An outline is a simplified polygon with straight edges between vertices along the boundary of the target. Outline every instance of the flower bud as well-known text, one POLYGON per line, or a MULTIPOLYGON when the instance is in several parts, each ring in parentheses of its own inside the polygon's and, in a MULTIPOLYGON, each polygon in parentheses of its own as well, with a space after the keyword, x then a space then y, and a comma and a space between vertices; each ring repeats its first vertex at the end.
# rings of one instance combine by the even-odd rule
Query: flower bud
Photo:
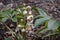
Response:
POLYGON ((32 11, 29 11, 29 14, 32 14, 32 11))
POLYGON ((21 10, 19 8, 15 10, 17 10, 17 11, 21 12, 21 10))
POLYGON ((24 32, 25 32, 25 31, 24 27, 21 31, 24 32))
POLYGON ((23 19, 20 20, 23 21, 23 19))
POLYGON ((27 6, 27 8, 31 9, 31 6, 27 6))
POLYGON ((21 25, 17 25, 17 27, 23 27, 21 25))
POLYGON ((27 14, 27 11, 25 10, 24 9, 23 14, 27 14))

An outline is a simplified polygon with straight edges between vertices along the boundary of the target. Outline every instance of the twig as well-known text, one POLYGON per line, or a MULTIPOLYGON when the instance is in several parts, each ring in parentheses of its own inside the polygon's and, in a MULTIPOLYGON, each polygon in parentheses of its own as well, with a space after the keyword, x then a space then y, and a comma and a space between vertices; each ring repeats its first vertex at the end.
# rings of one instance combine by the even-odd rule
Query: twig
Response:
POLYGON ((56 34, 58 33, 52 33, 54 34, 49 34, 41 38, 44 39, 46 37, 51 36, 56 34))

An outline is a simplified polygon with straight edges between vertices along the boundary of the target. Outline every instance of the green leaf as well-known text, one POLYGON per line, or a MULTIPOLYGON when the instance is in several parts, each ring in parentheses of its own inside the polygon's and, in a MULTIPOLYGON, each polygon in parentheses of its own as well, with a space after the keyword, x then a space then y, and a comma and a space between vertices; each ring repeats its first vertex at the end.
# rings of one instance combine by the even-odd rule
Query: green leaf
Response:
POLYGON ((56 29, 58 29, 58 33, 60 34, 60 26, 56 29))
POLYGON ((36 7, 32 7, 32 8, 35 12, 39 13, 38 9, 36 7))
POLYGON ((52 18, 49 16, 46 17, 42 18, 36 20, 34 26, 35 24, 35 28, 36 27, 42 24, 46 21, 52 18))
POLYGON ((3 17, 10 17, 11 14, 9 10, 7 11, 0 12, 1 15, 3 15, 3 17))
POLYGON ((18 40, 24 40, 22 36, 21 36, 19 32, 17 35, 18 40))
POLYGON ((39 15, 35 17, 34 18, 34 19, 41 18, 43 18, 43 16, 39 15))
POLYGON ((4 17, 6 18, 2 18, 2 20, 0 21, 4 22, 9 18, 4 17))
POLYGON ((43 28, 38 30, 36 33, 37 34, 43 33, 43 32, 47 31, 47 29, 48 21, 45 21, 44 25, 45 24, 43 28))
POLYGON ((5 40, 13 40, 10 38, 5 38, 5 40))
POLYGON ((38 11, 40 15, 44 16, 48 16, 46 12, 42 9, 41 8, 37 8, 38 11))
POLYGON ((59 26, 59 24, 56 20, 52 19, 48 21, 48 30, 56 30, 59 26))
POLYGON ((11 16, 12 16, 12 17, 17 15, 18 12, 14 11, 11 16))
POLYGON ((13 22, 17 22, 17 18, 15 17, 11 19, 13 22))

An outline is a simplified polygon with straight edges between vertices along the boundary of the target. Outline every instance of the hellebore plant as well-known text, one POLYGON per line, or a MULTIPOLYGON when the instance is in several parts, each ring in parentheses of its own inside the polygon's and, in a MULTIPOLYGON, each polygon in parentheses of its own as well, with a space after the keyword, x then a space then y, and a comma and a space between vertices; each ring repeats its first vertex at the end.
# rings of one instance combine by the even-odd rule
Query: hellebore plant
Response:
MULTIPOLYGON (((22 8, 16 8, 16 9, 13 8, 13 9, 10 9, 0 12, 0 14, 1 16, 0 16, 0 22, 4 23, 5 26, 9 29, 9 32, 6 32, 6 33, 12 33, 12 37, 15 34, 15 36, 17 36, 17 38, 18 40, 26 40, 26 32, 28 32, 29 29, 31 31, 32 27, 34 28, 34 25, 33 25, 33 17, 34 15, 32 14, 32 8, 30 6, 27 6, 26 8, 25 4, 22 5, 22 8), (8 21, 11 20, 12 23, 12 21, 15 22, 17 25, 14 31, 10 27, 14 26, 13 24, 10 24, 10 27, 6 23, 8 19, 8 21), (21 35, 19 31, 21 31, 22 34, 21 35), (12 31, 10 32, 10 31, 12 31), (17 32, 18 32, 18 33, 17 32), (16 34, 17 33, 17 34, 16 34)), ((5 38, 5 40, 10 40, 10 38, 5 38)), ((12 40, 12 39, 11 39, 12 40)))
MULTIPOLYGON (((0 22, 1 22, 6 26, 4 27, 8 27, 6 28, 9 29, 9 32, 4 32, 7 33, 11 33, 13 38, 14 36, 15 37, 16 35, 17 40, 26 40, 27 31, 28 32, 32 32, 32 28, 33 29, 39 26, 40 25, 44 24, 44 28, 41 29, 35 32, 35 34, 40 35, 38 34, 43 33, 48 30, 52 30, 54 32, 49 34, 52 34, 56 32, 54 31, 58 31, 55 33, 59 32, 60 34, 60 28, 59 30, 60 26, 60 22, 59 22, 52 17, 46 14, 48 13, 45 12, 40 8, 28 6, 25 5, 27 4, 23 4, 22 7, 17 8, 13 9, 15 8, 10 9, 0 12, 0 22), (16 23, 17 26, 15 27, 14 31, 10 28, 12 26, 14 25, 12 24, 11 23, 9 28, 8 24, 7 26, 6 23, 6 22, 8 19, 16 23), (36 16, 32 13, 32 10, 34 10, 40 15, 36 16), (35 21, 33 20, 36 19, 35 21), (33 24, 33 22, 34 22, 34 23, 33 24), (20 31, 21 31, 21 32, 20 33, 20 31)), ((7 37, 9 38, 4 37, 5 39, 6 40, 15 40, 12 38, 7 37)), ((32 40, 34 40, 33 38, 32 40)), ((44 37, 45 37, 45 36, 44 35, 44 37)))

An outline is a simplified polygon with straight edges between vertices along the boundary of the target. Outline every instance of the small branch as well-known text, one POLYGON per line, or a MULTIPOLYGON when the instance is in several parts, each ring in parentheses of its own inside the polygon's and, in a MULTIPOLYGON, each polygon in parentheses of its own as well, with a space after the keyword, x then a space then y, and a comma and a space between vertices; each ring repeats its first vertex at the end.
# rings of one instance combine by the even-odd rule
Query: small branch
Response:
POLYGON ((13 32, 12 28, 11 30, 5 23, 6 28, 13 32))
POLYGON ((43 40, 45 37, 51 36, 56 34, 58 33, 52 33, 54 34, 49 34, 45 36, 42 37, 43 40))

